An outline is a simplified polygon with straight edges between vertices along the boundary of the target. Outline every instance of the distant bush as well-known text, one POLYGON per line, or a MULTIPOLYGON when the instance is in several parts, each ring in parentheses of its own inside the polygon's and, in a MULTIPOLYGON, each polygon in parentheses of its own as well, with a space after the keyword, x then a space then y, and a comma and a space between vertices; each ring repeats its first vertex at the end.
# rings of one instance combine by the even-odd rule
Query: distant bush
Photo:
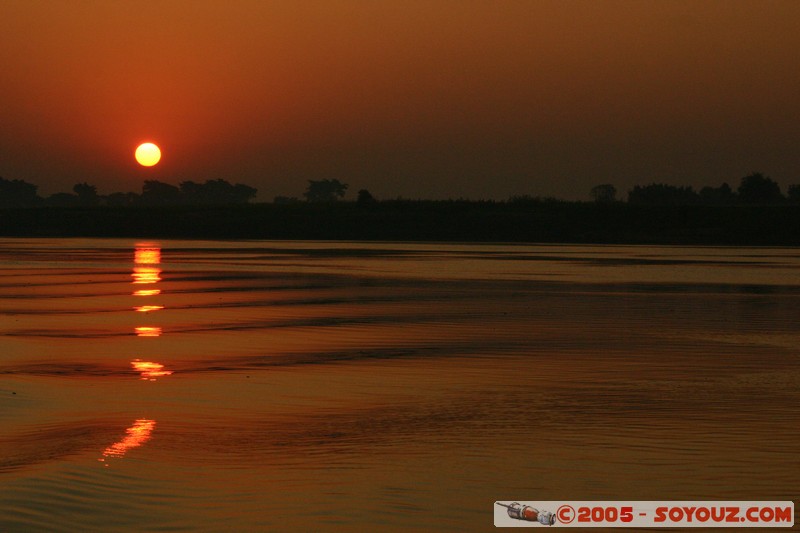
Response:
POLYGON ((660 183, 656 183, 644 186, 635 186, 628 194, 628 202, 632 204, 649 205, 688 205, 698 203, 699 198, 697 194, 691 187, 681 186, 676 186, 660 183))
POLYGON ((611 184, 601 184, 596 186, 591 189, 590 194, 593 200, 598 203, 610 203, 616 201, 617 188, 611 184))
POLYGON ((222 179, 216 180, 209 180, 204 183, 196 183, 191 181, 187 181, 180 183, 181 200, 185 203, 192 204, 243 204, 256 197, 257 189, 241 184, 237 184, 233 185, 222 179))
POLYGON ((369 204, 374 203, 377 201, 369 191, 365 189, 358 190, 357 203, 360 204, 369 204))
POLYGON ((533 205, 546 204, 563 203, 563 200, 553 197, 547 197, 533 196, 526 194, 522 195, 513 195, 509 197, 508 202, 509 204, 520 205, 533 205))
POLYGON ((273 202, 273 203, 278 204, 295 204, 300 202, 299 198, 294 197, 280 196, 275 196, 273 202))
POLYGON ((336 179, 331 180, 327 179, 323 180, 308 180, 308 185, 306 191, 302 194, 308 202, 332 202, 344 197, 346 191, 348 187, 347 183, 343 183, 336 179))
POLYGON ((732 204, 737 201, 737 196, 736 194, 727 183, 724 183, 717 188, 708 186, 702 188, 699 194, 700 200, 703 204, 712 205, 719 205, 732 204))

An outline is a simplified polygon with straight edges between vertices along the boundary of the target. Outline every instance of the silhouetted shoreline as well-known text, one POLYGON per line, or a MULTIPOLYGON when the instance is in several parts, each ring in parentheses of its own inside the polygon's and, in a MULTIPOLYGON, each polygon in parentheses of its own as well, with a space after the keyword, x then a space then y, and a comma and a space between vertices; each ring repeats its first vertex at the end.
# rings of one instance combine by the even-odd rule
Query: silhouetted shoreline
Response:
POLYGON ((781 245, 792 246, 800 245, 800 207, 793 205, 752 206, 646 206, 621 203, 603 204, 578 202, 544 201, 531 203, 451 201, 411 201, 398 200, 362 204, 351 202, 229 205, 212 206, 50 207, 0 209, 0 237, 91 237, 249 239, 523 242, 627 244, 781 245))

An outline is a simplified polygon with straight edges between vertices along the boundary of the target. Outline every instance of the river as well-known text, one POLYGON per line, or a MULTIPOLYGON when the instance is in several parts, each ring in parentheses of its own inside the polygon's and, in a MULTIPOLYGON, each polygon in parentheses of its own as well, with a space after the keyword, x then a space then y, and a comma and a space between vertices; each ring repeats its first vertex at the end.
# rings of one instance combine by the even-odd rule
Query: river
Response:
POLYGON ((145 241, 103 239, 0 239, 0 531, 142 531, 146 530, 483 531, 493 529, 494 501, 580 500, 791 500, 796 496, 800 434, 800 250, 789 248, 763 248, 227 241, 145 241))

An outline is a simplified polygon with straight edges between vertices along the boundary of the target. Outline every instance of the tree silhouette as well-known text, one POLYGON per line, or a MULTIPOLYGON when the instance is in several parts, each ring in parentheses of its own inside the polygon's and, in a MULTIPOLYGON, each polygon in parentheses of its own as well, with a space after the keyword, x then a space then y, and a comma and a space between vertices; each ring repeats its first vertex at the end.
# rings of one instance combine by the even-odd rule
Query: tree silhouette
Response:
POLYGON ((29 207, 38 205, 43 201, 37 194, 37 186, 26 182, 22 180, 6 180, 0 176, 0 207, 29 207))
POLYGON ((222 179, 208 180, 203 184, 187 181, 180 183, 180 188, 181 198, 185 203, 196 204, 237 204, 246 203, 251 199, 255 197, 257 193, 257 189, 241 184, 233 185, 222 179))
POLYGON ((742 178, 740 186, 738 188, 739 197, 742 202, 750 204, 765 204, 778 203, 782 202, 784 198, 777 183, 759 172, 755 172, 742 178))
POLYGON ((106 196, 106 201, 107 205, 116 207, 136 205, 140 201, 140 197, 138 194, 131 192, 124 193, 120 192, 116 192, 106 196))
POLYGON ((616 200, 617 189, 611 184, 601 184, 595 186, 591 189, 590 194, 594 201, 598 203, 610 203, 616 200))
POLYGON ((172 185, 155 180, 146 180, 143 185, 141 199, 142 203, 149 205, 167 205, 179 203, 181 198, 180 190, 176 187, 172 185))
POLYGON ((788 199, 793 203, 800 203, 800 184, 794 184, 789 186, 787 193, 788 199))
POLYGON ((76 184, 73 188, 73 192, 77 195, 79 204, 86 206, 98 205, 100 200, 99 196, 98 196, 96 187, 85 182, 76 184))
POLYGON ((246 203, 255 198, 257 194, 257 189, 243 184, 236 184, 233 188, 232 197, 235 203, 246 203))
MULTIPOLYGON (((98 195, 96 186, 83 182, 74 185, 72 189, 74 193, 58 192, 44 199, 36 194, 37 186, 20 180, 7 180, 0 177, 0 208, 12 207, 29 207, 43 204, 60 207, 105 205, 112 206, 158 205, 205 204, 245 204, 256 197, 258 189, 241 183, 232 184, 223 179, 209 180, 204 183, 188 181, 182 182, 179 187, 156 180, 148 180, 143 183, 141 195, 131 192, 115 192, 105 196, 98 195)), ((332 180, 336 194, 341 196, 348 185, 332 180)))
POLYGON ((708 186, 701 188, 699 195, 702 203, 707 204, 718 205, 731 204, 736 201, 736 194, 727 183, 724 183, 716 188, 708 186))
POLYGON ((333 202, 340 198, 344 197, 348 185, 340 182, 338 179, 328 180, 308 180, 308 186, 303 195, 308 202, 333 202))
POLYGON ((357 202, 359 204, 368 204, 375 203, 376 199, 373 196, 367 189, 362 189, 358 191, 357 202))
POLYGON ((691 187, 680 187, 659 183, 642 186, 635 186, 628 194, 628 202, 632 204, 655 205, 685 205, 697 203, 698 196, 691 187))
POLYGON ((204 189, 202 185, 192 181, 184 181, 179 184, 179 189, 183 200, 188 203, 193 204, 198 204, 205 203, 205 198, 204 189))
POLYGON ((80 201, 78 196, 74 194, 62 192, 51 194, 45 201, 46 205, 60 207, 74 207, 80 205, 80 201))

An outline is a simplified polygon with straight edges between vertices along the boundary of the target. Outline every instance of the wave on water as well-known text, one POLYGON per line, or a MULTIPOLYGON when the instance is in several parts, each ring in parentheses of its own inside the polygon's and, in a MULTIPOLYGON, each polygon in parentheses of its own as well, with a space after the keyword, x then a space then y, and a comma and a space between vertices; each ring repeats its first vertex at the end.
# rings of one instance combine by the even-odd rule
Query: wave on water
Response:
MULTIPOLYGON (((378 360, 390 360, 415 358, 476 357, 484 355, 498 355, 519 349, 519 343, 512 341, 502 342, 488 340, 484 342, 453 342, 445 344, 420 344, 403 347, 345 350, 322 352, 307 352, 242 356, 217 357, 172 361, 167 366, 159 364, 158 370, 176 375, 216 372, 241 372, 272 368, 378 360)), ((0 366, 0 375, 67 377, 71 378, 92 377, 126 377, 141 376, 143 366, 138 359, 128 364, 117 363, 64 361, 54 362, 25 362, 0 366)), ((154 370, 148 367, 146 371, 154 370)))

